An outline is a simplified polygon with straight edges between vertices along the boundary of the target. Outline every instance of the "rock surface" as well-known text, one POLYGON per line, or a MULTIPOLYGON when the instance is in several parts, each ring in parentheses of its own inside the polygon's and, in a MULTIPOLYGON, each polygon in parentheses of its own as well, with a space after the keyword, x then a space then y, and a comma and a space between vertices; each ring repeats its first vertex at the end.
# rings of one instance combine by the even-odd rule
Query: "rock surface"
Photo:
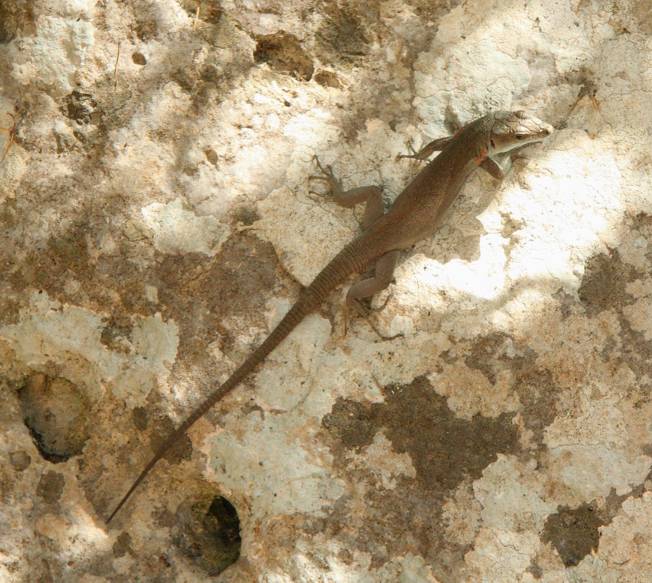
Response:
POLYGON ((193 0, 1 0, 0 10, 0 343, 0 580, 11 581, 429 582, 652 582, 652 11, 649 0, 488 2, 421 0, 356 2, 193 0), (266 335, 307 283, 357 230, 360 213, 341 209, 309 191, 315 153, 350 186, 382 183, 389 203, 420 167, 395 156, 494 108, 532 111, 558 128, 545 144, 530 148, 501 185, 482 172, 472 177, 439 233, 404 256, 392 285, 374 299, 372 316, 344 321, 340 291, 297 329, 258 372, 207 415, 157 467, 112 525, 103 521, 157 446, 214 385, 224 379, 266 335))

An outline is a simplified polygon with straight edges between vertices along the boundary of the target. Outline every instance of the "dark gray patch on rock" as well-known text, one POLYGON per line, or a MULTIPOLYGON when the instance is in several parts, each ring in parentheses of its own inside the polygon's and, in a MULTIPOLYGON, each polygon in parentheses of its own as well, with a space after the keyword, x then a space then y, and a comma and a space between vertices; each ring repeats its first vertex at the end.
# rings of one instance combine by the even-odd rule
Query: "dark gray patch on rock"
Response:
POLYGON ((637 278, 635 269, 622 261, 617 250, 612 250, 609 255, 599 254, 592 257, 587 263, 583 279, 578 292, 579 297, 589 315, 594 315, 604 310, 621 308, 625 305, 632 303, 633 299, 626 291, 627 283, 637 278))
MULTIPOLYGON (((172 464, 177 464, 185 460, 190 460, 192 456, 192 442, 190 438, 186 433, 177 440, 163 456, 165 460, 172 464)), ((151 433, 149 437, 152 451, 157 451, 174 431, 176 428, 173 422, 167 417, 162 417, 157 425, 157 429, 151 433)))
POLYGON ((49 504, 54 504, 59 501, 63 492, 65 481, 64 477, 61 473, 49 470, 43 473, 37 486, 37 495, 49 504))
POLYGON ((128 553, 133 556, 134 554, 132 548, 131 549, 132 541, 131 536, 126 532, 122 532, 117 538, 112 547, 113 557, 120 558, 128 553))
POLYGON ((640 387, 640 402, 649 402, 651 397, 652 381, 650 372, 652 360, 652 341, 648 341, 642 333, 632 328, 629 322, 623 315, 619 314, 621 347, 619 354, 635 374, 640 387))
POLYGON ((497 361, 504 359, 505 354, 509 347, 511 339, 507 334, 500 332, 495 332, 475 339, 471 346, 471 350, 464 359, 465 364, 470 368, 477 370, 483 373, 493 385, 496 381, 496 375, 498 371, 497 361))
POLYGON ((132 412, 132 417, 134 424, 136 428, 142 431, 148 427, 149 421, 149 416, 148 411, 146 407, 135 407, 132 412))
POLYGON ((557 513, 548 516, 542 537, 543 542, 550 542, 556 549, 565 566, 574 566, 580 563, 583 558, 598 547, 600 536, 598 528, 608 522, 601 515, 595 504, 585 504, 573 509, 566 507, 560 507, 557 513))
POLYGON ((534 578, 538 580, 542 578, 543 574, 543 570, 542 569, 537 563, 533 561, 528 567, 525 572, 531 573, 534 578))
POLYGON ((456 581, 467 549, 447 540, 441 514, 443 502, 464 479, 478 479, 486 467, 497 459, 498 453, 510 454, 518 451, 517 431, 510 414, 503 414, 494 419, 476 415, 470 420, 459 419, 447 406, 446 399, 436 393, 426 378, 419 378, 409 384, 384 388, 385 403, 360 403, 340 398, 321 424, 331 439, 331 450, 338 466, 346 473, 355 472, 354 479, 364 480, 367 485, 364 514, 360 516, 360 507, 353 509, 345 496, 331 508, 328 519, 312 526, 317 530, 326 529, 330 536, 338 536, 347 548, 354 548, 371 554, 371 568, 378 568, 396 556, 409 551, 422 554, 442 581, 456 581), (395 452, 409 455, 416 472, 416 479, 398 476, 396 489, 386 490, 374 474, 348 467, 349 451, 360 452, 373 441, 375 435, 380 432, 390 441, 395 452))
POLYGON ((557 414, 557 399, 561 389, 554 383, 552 374, 549 370, 535 368, 527 369, 521 373, 517 374, 513 387, 518 394, 522 406, 521 413, 526 427, 531 430, 536 443, 542 444, 545 428, 553 422, 557 414))
POLYGON ((371 405, 346 399, 338 399, 333 406, 331 413, 325 415, 322 421, 322 426, 334 437, 340 442, 343 448, 358 450, 369 445, 378 430, 377 418, 373 411, 371 405))
POLYGON ((484 468, 495 461, 499 452, 506 453, 517 451, 517 431, 511 420, 512 414, 503 414, 494 419, 476 415, 470 420, 459 419, 448 407, 445 398, 437 394, 425 378, 421 377, 406 386, 389 386, 384 391, 386 398, 384 403, 363 404, 343 399, 338 400, 330 413, 324 417, 322 425, 338 442, 333 448, 359 449, 369 444, 377 432, 382 431, 391 442, 396 452, 409 454, 417 471, 417 478, 426 490, 446 493, 455 488, 465 477, 478 478, 484 468))
POLYGON ((314 71, 314 67, 311 58, 302 46, 300 40, 295 36, 284 31, 266 35, 260 35, 256 37, 257 44, 254 54, 254 58, 257 63, 266 63, 272 68, 280 72, 289 74, 300 80, 307 81, 311 79, 314 71))
POLYGON ((21 472, 28 468, 31 463, 31 458, 28 453, 22 450, 18 450, 10 453, 9 458, 11 464, 17 472, 21 472))
POLYGON ((466 477, 479 478, 483 469, 496 460, 498 453, 509 453, 517 450, 517 431, 512 422, 512 414, 502 414, 494 419, 476 415, 470 420, 459 419, 448 407, 445 398, 435 393, 428 381, 422 377, 408 385, 389 387, 386 391, 386 403, 372 406, 377 410, 379 424, 397 452, 409 454, 417 471, 417 478, 427 490, 447 492, 453 489, 466 477))
POLYGON ((88 124, 92 121, 97 121, 98 116, 96 113, 97 103, 92 94, 82 92, 74 89, 66 98, 66 102, 64 110, 64 114, 70 119, 82 124, 88 124))
POLYGON ((331 3, 324 6, 327 17, 316 36, 322 51, 326 54, 321 57, 331 56, 332 62, 348 62, 359 59, 369 51, 369 36, 363 23, 363 15, 357 12, 354 8, 340 5, 336 3, 331 3))

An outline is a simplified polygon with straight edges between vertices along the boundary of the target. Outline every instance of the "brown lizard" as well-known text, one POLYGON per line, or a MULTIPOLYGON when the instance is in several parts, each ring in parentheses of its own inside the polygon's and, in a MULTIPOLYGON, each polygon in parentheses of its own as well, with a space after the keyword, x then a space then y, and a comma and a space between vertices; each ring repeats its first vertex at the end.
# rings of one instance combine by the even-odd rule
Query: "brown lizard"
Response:
POLYGON ((380 188, 375 186, 356 188, 344 192, 329 165, 325 169, 317 162, 324 175, 317 177, 328 183, 336 203, 349 208, 365 201, 366 205, 361 223, 362 233, 339 252, 301 293, 294 305, 263 342, 225 382, 213 391, 167 439, 146 465, 107 520, 108 524, 156 463, 185 432, 216 403, 242 382, 292 331, 304 318, 322 304, 332 290, 343 283, 351 275, 373 269, 373 274, 354 283, 347 293, 347 303, 354 306, 361 300, 370 297, 389 285, 400 252, 433 234, 471 172, 479 165, 496 178, 503 178, 511 167, 513 154, 524 146, 541 141, 554 130, 550 125, 522 111, 508 112, 501 111, 488 114, 465 125, 454 136, 433 141, 411 157, 423 160, 435 151, 441 150, 440 154, 419 172, 397 198, 385 214, 380 188))

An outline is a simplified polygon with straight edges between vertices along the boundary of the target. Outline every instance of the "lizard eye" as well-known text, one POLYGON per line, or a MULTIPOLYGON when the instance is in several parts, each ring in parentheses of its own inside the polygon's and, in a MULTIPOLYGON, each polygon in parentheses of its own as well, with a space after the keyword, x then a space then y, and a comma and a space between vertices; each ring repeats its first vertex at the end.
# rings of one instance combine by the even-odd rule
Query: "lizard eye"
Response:
POLYGON ((518 140, 521 140, 526 138, 526 135, 524 134, 515 134, 515 138, 518 140))
POLYGON ((494 138, 490 138, 490 144, 493 149, 497 148, 496 147, 495 143, 493 139, 494 138))

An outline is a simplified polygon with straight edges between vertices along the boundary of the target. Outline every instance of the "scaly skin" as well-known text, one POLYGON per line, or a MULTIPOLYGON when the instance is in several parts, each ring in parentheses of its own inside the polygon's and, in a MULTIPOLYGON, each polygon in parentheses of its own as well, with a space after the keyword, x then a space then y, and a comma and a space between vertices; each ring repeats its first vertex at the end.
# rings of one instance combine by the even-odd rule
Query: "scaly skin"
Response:
POLYGON ((502 178, 511 168, 511 154, 527 145, 541 141, 553 131, 551 126, 521 111, 490 113, 466 125, 452 137, 435 140, 413 157, 421 159, 436 150, 443 150, 436 158, 420 171, 398 197, 388 212, 383 215, 379 189, 371 187, 342 192, 329 167, 320 178, 327 181, 335 192, 339 204, 350 206, 363 201, 367 202, 362 234, 342 249, 301 293, 296 303, 266 339, 226 381, 204 400, 168 438, 147 464, 107 520, 108 524, 157 462, 180 437, 216 403, 242 382, 292 331, 304 318, 322 304, 333 289, 345 282, 350 275, 375 267, 376 275, 351 286, 347 300, 355 306, 361 298, 369 297, 388 285, 399 252, 432 235, 472 171, 479 166, 497 178, 502 178))

